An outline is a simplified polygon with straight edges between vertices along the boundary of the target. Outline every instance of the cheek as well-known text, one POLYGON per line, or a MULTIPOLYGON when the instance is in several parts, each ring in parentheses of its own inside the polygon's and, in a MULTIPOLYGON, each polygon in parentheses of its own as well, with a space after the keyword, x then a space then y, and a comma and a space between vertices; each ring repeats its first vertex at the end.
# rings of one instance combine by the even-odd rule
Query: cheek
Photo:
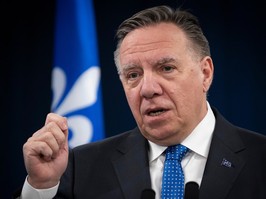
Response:
POLYGON ((129 106, 130 107, 132 112, 138 111, 139 109, 139 102, 140 104, 139 94, 135 91, 131 89, 132 90, 127 90, 126 88, 125 93, 129 106))
POLYGON ((194 96, 200 94, 198 93, 202 93, 203 89, 203 76, 200 70, 192 69, 191 69, 190 74, 187 76, 186 80, 183 81, 183 85, 182 87, 184 92, 190 95, 190 96, 194 96))
POLYGON ((200 100, 199 99, 203 93, 202 90, 202 84, 199 79, 191 76, 190 77, 184 80, 180 81, 176 81, 175 84, 169 85, 168 84, 167 90, 168 88, 169 97, 172 98, 172 99, 178 108, 179 109, 185 109, 185 107, 189 104, 190 104, 196 100, 200 100))

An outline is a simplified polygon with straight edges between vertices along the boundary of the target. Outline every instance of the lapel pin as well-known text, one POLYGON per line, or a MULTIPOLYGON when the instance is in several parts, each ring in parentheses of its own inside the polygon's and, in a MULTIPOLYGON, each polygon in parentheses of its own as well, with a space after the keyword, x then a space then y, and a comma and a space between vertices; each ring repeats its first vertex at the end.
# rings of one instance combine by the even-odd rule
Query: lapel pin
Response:
POLYGON ((233 164, 229 161, 224 158, 223 159, 221 163, 221 165, 229 168, 233 167, 233 164))

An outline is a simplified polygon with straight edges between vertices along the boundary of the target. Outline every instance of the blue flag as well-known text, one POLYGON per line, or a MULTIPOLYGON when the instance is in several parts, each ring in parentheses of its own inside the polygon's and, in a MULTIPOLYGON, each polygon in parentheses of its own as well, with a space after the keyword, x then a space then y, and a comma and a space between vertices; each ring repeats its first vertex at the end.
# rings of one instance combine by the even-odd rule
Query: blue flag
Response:
POLYGON ((98 57, 97 38, 95 23, 93 4, 92 0, 57 0, 55 19, 54 58, 54 66, 52 72, 52 83, 53 99, 51 107, 52 112, 59 114, 68 118, 69 134, 69 146, 72 148, 76 146, 104 138, 104 126, 102 105, 101 96, 101 86, 100 82, 101 76, 98 57))

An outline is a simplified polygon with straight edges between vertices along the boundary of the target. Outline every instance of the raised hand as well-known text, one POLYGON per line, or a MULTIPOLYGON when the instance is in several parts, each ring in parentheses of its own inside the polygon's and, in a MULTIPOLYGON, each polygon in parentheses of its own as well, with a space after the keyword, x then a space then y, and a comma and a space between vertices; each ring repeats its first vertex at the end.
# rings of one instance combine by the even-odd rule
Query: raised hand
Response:
POLYGON ((68 131, 67 120, 66 118, 53 113, 49 113, 46 118, 45 125, 40 129, 33 134, 26 142, 23 147, 23 152, 26 169, 28 173, 28 181, 34 188, 41 189, 49 188, 55 186, 59 181, 67 166, 68 158, 68 131))

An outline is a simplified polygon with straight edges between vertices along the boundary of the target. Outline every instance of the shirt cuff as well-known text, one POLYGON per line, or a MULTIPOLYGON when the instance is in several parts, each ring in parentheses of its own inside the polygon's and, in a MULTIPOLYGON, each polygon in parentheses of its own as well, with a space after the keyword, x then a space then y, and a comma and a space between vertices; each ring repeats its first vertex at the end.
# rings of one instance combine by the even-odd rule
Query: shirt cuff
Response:
POLYGON ((29 184, 26 178, 24 183, 20 199, 52 199, 56 194, 59 186, 59 182, 56 186, 46 189, 36 189, 29 184))

